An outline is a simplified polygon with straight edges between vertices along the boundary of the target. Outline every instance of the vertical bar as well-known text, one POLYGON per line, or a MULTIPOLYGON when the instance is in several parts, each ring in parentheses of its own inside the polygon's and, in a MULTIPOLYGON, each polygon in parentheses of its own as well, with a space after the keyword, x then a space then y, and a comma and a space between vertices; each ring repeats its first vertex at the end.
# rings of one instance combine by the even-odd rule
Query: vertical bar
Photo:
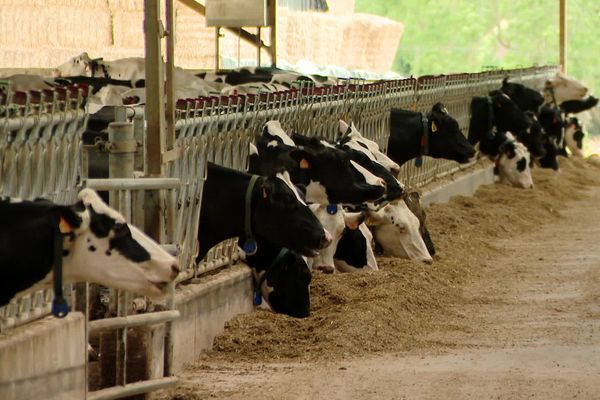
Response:
POLYGON ((220 48, 219 44, 220 36, 220 27, 216 26, 218 27, 215 27, 215 70, 219 71, 220 65, 220 48))
POLYGON ((257 35, 256 33, 257 39, 257 66, 260 67, 261 65, 261 49, 262 51, 261 42, 261 26, 257 27, 257 35))
POLYGON ((268 15, 270 30, 270 52, 272 61, 271 62, 271 67, 276 67, 277 63, 277 33, 276 14, 277 4, 276 0, 268 0, 268 15))
MULTIPOLYGON (((164 86, 163 61, 161 54, 161 48, 162 26, 160 20, 160 2, 156 0, 144 0, 145 17, 144 22, 146 65, 146 95, 147 101, 145 110, 146 126, 146 144, 145 171, 147 176, 162 176, 162 163, 161 156, 165 147, 165 129, 164 86)), ((162 203, 159 191, 147 191, 144 204, 145 216, 144 231, 156 240, 160 241, 162 234, 160 212, 162 203)))
POLYGON ((560 4, 559 27, 560 56, 559 62, 563 73, 567 73, 567 14, 567 7, 566 0, 559 0, 560 4))
POLYGON ((170 150, 174 147, 175 139, 175 105, 174 82, 175 54, 174 56, 175 36, 174 0, 166 0, 165 6, 166 8, 166 28, 167 32, 166 41, 166 82, 167 86, 166 119, 167 134, 166 137, 166 149, 170 150))

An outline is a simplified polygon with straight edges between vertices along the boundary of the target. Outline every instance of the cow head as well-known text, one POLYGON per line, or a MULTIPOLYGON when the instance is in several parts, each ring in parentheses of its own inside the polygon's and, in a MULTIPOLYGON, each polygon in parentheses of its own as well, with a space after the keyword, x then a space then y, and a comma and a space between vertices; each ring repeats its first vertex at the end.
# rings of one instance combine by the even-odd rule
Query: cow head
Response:
POLYGON ((274 177, 264 179, 259 189, 258 198, 252 216, 252 228, 256 237, 282 247, 286 247, 303 255, 310 256, 315 256, 318 249, 323 249, 331 244, 332 237, 310 210, 291 181, 288 172, 277 173, 274 177))
POLYGON ((378 266, 377 261, 374 253, 372 244, 373 240, 373 236, 370 230, 365 223, 361 223, 357 229, 347 226, 343 233, 336 250, 334 257, 334 263, 337 270, 341 272, 357 272, 378 271, 378 266))
POLYGON ((489 96, 492 102, 493 118, 493 125, 500 131, 511 131, 516 132, 527 129, 529 127, 530 121, 525 114, 510 97, 500 91, 492 91, 489 96))
POLYGON ((89 75, 88 70, 89 63, 92 61, 87 52, 84 52, 70 59, 66 62, 60 65, 53 70, 53 77, 59 77, 82 76, 89 75))
POLYGON ((583 129, 579 121, 576 117, 571 117, 567 122, 565 133, 565 144, 569 149, 572 155, 579 157, 583 157, 583 140, 584 136, 583 129))
POLYGON ((331 244, 328 248, 321 251, 318 256, 309 259, 309 266, 314 269, 320 270, 326 273, 333 273, 335 268, 334 263, 334 256, 337 246, 346 226, 356 229, 360 223, 365 219, 364 214, 360 213, 346 213, 340 204, 321 205, 319 204, 311 204, 309 207, 327 231, 331 233, 333 239, 331 244))
POLYGON ((456 161, 460 163, 467 163, 475 154, 475 150, 465 137, 461 131, 458 122, 453 117, 449 115, 446 109, 442 103, 436 103, 427 115, 429 126, 429 154, 431 157, 448 159, 456 161))
POLYGON ((401 200, 387 205, 377 212, 370 212, 368 217, 367 224, 374 226, 374 233, 375 241, 384 249, 384 254, 392 256, 416 260, 424 261, 429 263, 433 261, 431 256, 428 251, 419 230, 419 220, 409 209, 404 201, 401 200))
POLYGON ((292 251, 264 242, 258 242, 258 250, 255 254, 246 256, 245 260, 251 268, 256 284, 260 283, 260 292, 273 311, 299 318, 309 317, 310 309, 310 298, 309 287, 311 279, 311 274, 305 258, 292 251))
POLYGON ((497 171, 501 182, 506 182, 516 187, 523 188, 533 188, 533 184, 530 166, 530 156, 525 146, 521 143, 517 142, 514 136, 509 132, 507 132, 505 142, 499 146, 499 154, 496 160, 497 171))
POLYGON ((565 101, 572 100, 579 100, 585 97, 588 91, 587 87, 580 82, 573 78, 568 76, 561 72, 557 72, 554 77, 546 81, 544 89, 544 98, 546 103, 557 105, 565 101))
POLYGON ((72 207, 56 206, 55 213, 60 218, 61 229, 65 235, 63 264, 65 281, 74 282, 88 281, 118 289, 125 290, 152 297, 158 297, 164 294, 165 286, 175 279, 179 271, 177 260, 135 226, 128 224, 122 215, 104 203, 97 193, 89 189, 84 189, 79 194, 79 203, 72 207))
POLYGON ((406 194, 403 199, 410 211, 416 216, 419 221, 419 231, 424 242, 430 255, 434 256, 436 252, 435 247, 426 226, 426 213, 420 201, 420 195, 417 191, 413 191, 406 194))
POLYGON ((543 141, 545 133, 534 112, 526 111, 526 115, 531 121, 529 128, 518 132, 517 139, 526 146, 532 157, 537 158, 545 157, 546 153, 543 141))
POLYGON ((502 81, 501 92, 502 92, 510 97, 521 110, 536 112, 540 106, 544 103, 544 98, 542 94, 536 90, 527 87, 522 84, 512 82, 508 82, 508 76, 502 81))
POLYGON ((376 161, 389 171, 396 177, 397 177, 400 171, 399 165, 388 157, 385 153, 381 152, 379 145, 375 142, 362 136, 362 135, 355 126, 353 122, 349 125, 344 121, 340 119, 339 124, 339 131, 342 136, 337 142, 342 142, 349 147, 359 151, 366 150, 373 155, 376 161))

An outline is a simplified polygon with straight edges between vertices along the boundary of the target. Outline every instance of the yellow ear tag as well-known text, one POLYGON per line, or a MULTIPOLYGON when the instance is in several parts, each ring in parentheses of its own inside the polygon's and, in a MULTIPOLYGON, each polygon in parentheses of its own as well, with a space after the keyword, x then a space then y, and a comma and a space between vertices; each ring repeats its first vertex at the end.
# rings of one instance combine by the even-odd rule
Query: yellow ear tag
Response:
POLYGON ((301 169, 309 169, 310 167, 310 165, 308 161, 307 160, 303 158, 301 160, 299 165, 301 169))
POLYGON ((437 131, 437 127, 434 121, 432 121, 431 126, 431 130, 432 132, 436 132, 437 131))
POLYGON ((59 226, 59 230, 61 234, 67 234, 72 233, 72 228, 66 220, 62 217, 60 219, 59 226))

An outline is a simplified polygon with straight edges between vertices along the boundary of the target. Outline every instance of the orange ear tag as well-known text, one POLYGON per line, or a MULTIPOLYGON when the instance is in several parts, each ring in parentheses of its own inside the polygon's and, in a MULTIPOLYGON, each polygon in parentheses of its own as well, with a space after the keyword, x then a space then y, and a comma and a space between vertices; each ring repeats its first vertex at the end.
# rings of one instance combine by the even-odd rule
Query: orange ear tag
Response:
POLYGON ((301 169, 308 169, 310 168, 310 164, 309 163, 306 159, 302 158, 299 165, 301 169))
POLYGON ((437 131, 437 127, 434 121, 432 121, 431 126, 431 130, 432 132, 436 132, 437 131))
POLYGON ((59 230, 61 234, 67 234, 72 233, 72 228, 66 220, 62 217, 60 219, 59 226, 59 230))

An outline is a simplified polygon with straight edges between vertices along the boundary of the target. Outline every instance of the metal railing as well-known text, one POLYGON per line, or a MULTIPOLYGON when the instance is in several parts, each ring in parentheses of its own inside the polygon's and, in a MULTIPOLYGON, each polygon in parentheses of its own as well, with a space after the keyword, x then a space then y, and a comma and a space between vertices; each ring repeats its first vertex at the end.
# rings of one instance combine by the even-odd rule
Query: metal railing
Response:
MULTIPOLYGON (((81 137, 85 128, 88 116, 83 109, 83 103, 88 94, 88 86, 76 86, 40 92, 12 92, 9 84, 0 84, 0 195, 24 199, 46 198, 60 204, 74 203, 78 191, 80 164, 81 137)), ((46 315, 50 312, 52 290, 44 290, 25 295, 0 308, 0 332, 12 327, 46 315)))

